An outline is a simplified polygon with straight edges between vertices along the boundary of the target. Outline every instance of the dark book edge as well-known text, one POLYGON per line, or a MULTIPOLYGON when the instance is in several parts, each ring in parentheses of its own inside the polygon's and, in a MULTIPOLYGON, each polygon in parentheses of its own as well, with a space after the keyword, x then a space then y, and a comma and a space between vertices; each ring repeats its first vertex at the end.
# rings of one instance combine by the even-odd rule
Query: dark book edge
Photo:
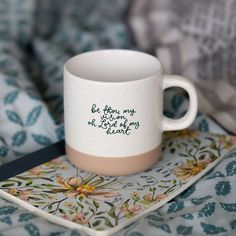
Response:
POLYGON ((213 117, 214 116, 208 115, 215 123, 227 133, 230 135, 231 135, 235 136, 236 134, 236 133, 234 133, 231 131, 230 131, 227 129, 213 117))
POLYGON ((3 181, 9 178, 17 175, 21 173, 37 166, 54 159, 59 157, 65 154, 65 142, 66 141, 62 140, 58 142, 39 150, 15 160, 1 166, 0 167, 0 181, 3 181))

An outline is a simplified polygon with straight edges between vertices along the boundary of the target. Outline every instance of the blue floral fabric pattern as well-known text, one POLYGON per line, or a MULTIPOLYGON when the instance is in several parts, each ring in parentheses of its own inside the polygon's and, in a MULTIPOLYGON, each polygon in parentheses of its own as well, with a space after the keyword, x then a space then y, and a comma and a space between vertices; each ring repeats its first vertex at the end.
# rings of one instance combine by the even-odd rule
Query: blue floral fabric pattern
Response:
MULTIPOLYGON (((129 1, 121 0, 116 2, 107 0, 95 1, 71 0, 65 1, 59 0, 41 1, 33 0, 0 0, 0 164, 4 164, 26 154, 51 144, 64 137, 63 119, 62 72, 62 66, 67 59, 77 53, 99 48, 136 48, 125 20, 129 1)), ((116 234, 120 236, 167 235, 236 235, 236 202, 235 198, 236 190, 236 152, 232 151, 225 159, 206 175, 184 192, 161 208, 150 213, 116 234)), ((86 235, 81 231, 76 231, 51 223, 31 212, 0 197, 0 236, 16 235, 43 236, 56 235, 73 236, 86 235)), ((171 90, 165 92, 165 106, 164 113, 168 116, 174 118, 182 116, 186 111, 188 102, 181 92, 171 90)), ((205 132, 224 133, 226 132, 207 116, 200 112, 191 128, 205 132)))
POLYGON ((149 214, 141 219, 137 222, 116 235, 164 235, 162 236, 171 235, 236 235, 236 227, 235 214, 236 210, 235 193, 235 170, 236 166, 235 163, 236 152, 232 152, 231 154, 195 184, 181 194, 174 200, 168 203, 160 209, 149 214))

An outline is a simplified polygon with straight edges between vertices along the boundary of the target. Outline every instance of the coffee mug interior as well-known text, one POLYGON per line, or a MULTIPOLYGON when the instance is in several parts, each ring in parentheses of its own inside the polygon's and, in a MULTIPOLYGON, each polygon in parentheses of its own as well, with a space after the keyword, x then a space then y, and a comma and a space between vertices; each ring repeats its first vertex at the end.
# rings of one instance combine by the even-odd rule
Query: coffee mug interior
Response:
POLYGON ((65 68, 69 73, 73 75, 87 80, 103 82, 120 82, 140 80, 145 78, 150 77, 160 72, 161 68, 160 62, 155 57, 141 52, 136 51, 122 50, 113 49, 109 50, 101 50, 90 52, 84 53, 71 58, 66 64, 65 68))

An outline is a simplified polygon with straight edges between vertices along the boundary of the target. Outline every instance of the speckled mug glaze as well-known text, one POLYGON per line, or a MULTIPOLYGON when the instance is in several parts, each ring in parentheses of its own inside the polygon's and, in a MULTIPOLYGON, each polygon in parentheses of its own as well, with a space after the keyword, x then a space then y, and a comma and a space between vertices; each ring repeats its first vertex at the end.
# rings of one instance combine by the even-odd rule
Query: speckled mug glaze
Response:
POLYGON ((100 50, 81 54, 71 58, 66 63, 64 67, 64 105, 66 150, 68 158, 72 163, 81 169, 99 174, 108 175, 124 175, 131 174, 142 171, 150 167, 158 161, 161 151, 162 132, 166 130, 178 130, 188 127, 193 121, 197 112, 197 98, 196 91, 191 82, 181 76, 171 75, 163 76, 161 63, 153 56, 141 52, 126 50, 100 50), (188 92, 190 99, 189 108, 185 116, 177 120, 173 120, 163 116, 163 91, 167 88, 174 86, 181 87, 188 92))

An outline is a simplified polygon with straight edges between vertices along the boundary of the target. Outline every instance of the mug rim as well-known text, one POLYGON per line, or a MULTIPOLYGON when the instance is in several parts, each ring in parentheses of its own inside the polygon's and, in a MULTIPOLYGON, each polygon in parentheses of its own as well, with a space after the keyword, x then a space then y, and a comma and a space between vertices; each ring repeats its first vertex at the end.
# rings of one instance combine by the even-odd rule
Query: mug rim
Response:
POLYGON ((141 51, 125 49, 97 49, 99 50, 94 50, 86 52, 81 53, 74 56, 73 56, 66 61, 64 65, 64 73, 66 73, 73 77, 74 77, 81 80, 86 81, 89 83, 109 84, 119 84, 136 83, 139 81, 144 81, 162 74, 163 70, 163 67, 161 61, 156 57, 150 54, 141 51), (108 52, 119 53, 130 53, 151 58, 156 63, 157 67, 156 71, 150 75, 144 77, 131 80, 119 81, 110 81, 96 80, 88 78, 87 78, 77 75, 71 71, 68 67, 69 64, 76 59, 86 55, 98 53, 110 53, 108 52))

